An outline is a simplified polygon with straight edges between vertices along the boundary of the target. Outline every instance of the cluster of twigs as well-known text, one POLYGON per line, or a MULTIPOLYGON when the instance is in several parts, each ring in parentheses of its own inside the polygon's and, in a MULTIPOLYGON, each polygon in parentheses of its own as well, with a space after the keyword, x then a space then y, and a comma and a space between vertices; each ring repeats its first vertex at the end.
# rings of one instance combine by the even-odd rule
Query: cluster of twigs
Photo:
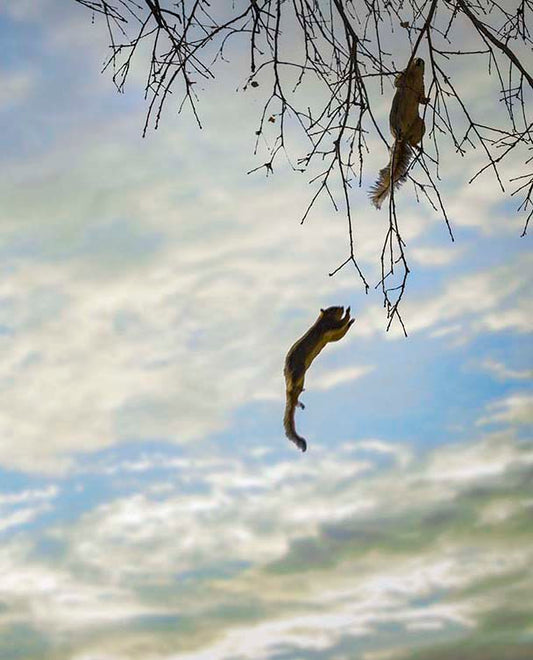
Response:
MULTIPOLYGON (((398 61, 390 51, 394 39, 408 61, 416 55, 426 58, 426 94, 431 100, 425 111, 426 137, 408 172, 418 199, 423 198, 443 216, 453 241, 451 225, 438 186, 440 157, 446 140, 461 157, 468 148, 481 148, 485 161, 469 182, 491 169, 503 192, 504 184, 500 170, 501 162, 519 152, 524 173, 511 179, 517 185, 512 195, 523 195, 519 208, 526 215, 524 235, 533 212, 533 172, 526 172, 533 159, 533 125, 527 105, 532 98, 533 77, 523 64, 533 44, 528 22, 533 13, 533 0, 519 0, 512 9, 508 3, 489 0, 152 0, 74 0, 104 17, 109 36, 110 53, 104 68, 111 68, 117 89, 123 90, 135 54, 149 47, 150 57, 145 89, 148 105, 144 134, 150 125, 157 126, 170 93, 180 91, 179 110, 188 105, 199 123, 197 84, 215 78, 218 60, 224 59, 228 42, 239 37, 249 56, 249 75, 245 85, 268 87, 269 91, 256 134, 263 141, 267 125, 275 124, 276 134, 268 145, 268 159, 257 168, 271 172, 279 154, 287 155, 286 132, 296 124, 308 140, 309 148, 292 167, 304 171, 318 163, 323 164, 314 176, 315 191, 302 219, 303 223, 319 197, 327 195, 336 209, 342 204, 348 220, 348 256, 330 275, 352 263, 367 291, 369 287, 357 260, 357 233, 349 188, 362 184, 363 166, 372 138, 377 137, 390 150, 390 139, 376 118, 381 93, 391 94, 393 77, 409 63, 398 61), (460 91, 455 79, 460 72, 463 59, 476 56, 485 70, 499 80, 500 98, 494 98, 494 126, 479 122, 474 115, 471 96, 460 91)), ((396 318, 405 330, 399 310, 409 271, 393 192, 388 205, 389 224, 381 255, 381 282, 389 327, 396 318)))

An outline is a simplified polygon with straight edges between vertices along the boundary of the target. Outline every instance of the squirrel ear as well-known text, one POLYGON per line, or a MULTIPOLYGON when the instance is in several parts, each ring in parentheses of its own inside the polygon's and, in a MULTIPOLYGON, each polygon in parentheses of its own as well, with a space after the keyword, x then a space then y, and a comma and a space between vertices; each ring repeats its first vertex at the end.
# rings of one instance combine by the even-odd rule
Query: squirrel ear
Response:
POLYGON ((322 308, 320 310, 321 314, 323 314, 325 310, 322 308))

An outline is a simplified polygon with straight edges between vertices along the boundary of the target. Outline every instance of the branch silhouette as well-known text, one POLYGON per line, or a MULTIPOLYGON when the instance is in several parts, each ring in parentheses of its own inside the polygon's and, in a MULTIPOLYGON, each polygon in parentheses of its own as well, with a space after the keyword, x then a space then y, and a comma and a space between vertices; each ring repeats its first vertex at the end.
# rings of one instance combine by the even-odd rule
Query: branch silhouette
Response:
MULTIPOLYGON (((331 277, 351 263, 366 292, 370 288, 358 258, 359 220, 362 211, 353 212, 351 189, 363 186, 363 172, 370 152, 377 154, 382 143, 390 153, 391 145, 381 119, 383 102, 391 104, 395 77, 409 66, 415 57, 424 57, 426 64, 426 87, 429 103, 424 106, 425 137, 416 149, 407 174, 418 202, 425 203, 443 218, 452 241, 453 231, 440 181, 450 173, 443 170, 442 153, 454 152, 459 159, 476 148, 482 152, 485 162, 464 181, 469 184, 491 169, 499 188, 505 193, 503 164, 513 163, 511 197, 520 198, 517 210, 525 215, 523 237, 533 212, 533 174, 531 168, 533 145, 533 77, 524 64, 533 44, 529 25, 533 12, 531 0, 521 0, 513 7, 495 0, 289 0, 235 0, 231 3, 193 0, 73 0, 102 18, 109 37, 110 53, 102 68, 110 71, 118 90, 123 92, 135 57, 147 70, 145 90, 147 109, 143 135, 160 124, 162 110, 171 98, 179 113, 187 106, 201 128, 199 81, 207 84, 218 75, 218 64, 225 59, 229 42, 236 39, 248 46, 249 72, 242 87, 266 94, 257 127, 254 154, 267 153, 264 161, 249 172, 273 173, 279 158, 286 158, 293 170, 308 173, 314 190, 300 220, 304 223, 320 198, 326 195, 335 210, 342 208, 347 218, 348 257, 330 272, 331 277), (479 75, 497 81, 499 90, 493 93, 494 109, 489 122, 477 119, 470 89, 459 76, 467 57, 479 61, 479 75), (308 148, 293 161, 287 145, 288 134, 296 130, 306 138, 308 148)), ((406 330, 399 311, 409 276, 407 247, 402 235, 402 212, 392 192, 388 206, 389 221, 382 244, 379 286, 383 293, 388 329, 395 320, 406 330)))

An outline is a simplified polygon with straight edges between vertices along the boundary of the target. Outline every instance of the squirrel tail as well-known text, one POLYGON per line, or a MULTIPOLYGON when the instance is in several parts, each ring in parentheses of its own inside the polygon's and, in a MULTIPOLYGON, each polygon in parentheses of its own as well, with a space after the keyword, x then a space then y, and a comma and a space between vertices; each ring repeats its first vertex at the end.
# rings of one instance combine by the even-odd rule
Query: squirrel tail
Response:
MULTIPOLYGON (((413 151, 410 145, 404 140, 396 140, 392 149, 391 158, 393 161, 392 171, 393 175, 393 183, 395 188, 399 187, 405 180, 407 176, 407 172, 413 155, 413 151)), ((378 179, 369 191, 370 199, 376 208, 380 209, 383 202, 390 192, 391 185, 390 181, 391 161, 390 159, 388 165, 384 168, 380 170, 378 179)))
POLYGON ((287 392, 286 404, 284 418, 284 427, 287 438, 294 442, 298 448, 305 452, 307 448, 306 440, 296 432, 295 423, 295 411, 297 400, 294 396, 287 392))

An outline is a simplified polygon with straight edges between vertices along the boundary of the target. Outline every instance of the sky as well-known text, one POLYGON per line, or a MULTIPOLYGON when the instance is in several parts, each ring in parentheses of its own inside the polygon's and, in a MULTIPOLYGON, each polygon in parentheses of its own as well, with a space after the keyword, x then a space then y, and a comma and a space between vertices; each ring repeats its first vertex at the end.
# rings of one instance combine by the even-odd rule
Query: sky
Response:
MULTIPOLYGON (((351 191, 360 261, 371 286, 367 296, 352 269, 327 277, 347 256, 346 218, 323 199, 303 226, 298 222, 310 198, 308 179, 281 161, 271 176, 245 173, 263 161, 252 153, 264 88, 243 91, 247 61, 240 47, 199 102, 203 130, 170 102, 159 128, 144 137, 143 69, 133 70, 124 94, 117 94, 109 75, 101 73, 106 45, 103 25, 73 1, 0 1, 0 112, 2 125, 0 199, 0 656, 6 660, 408 660, 522 660, 533 657, 533 558, 531 273, 530 237, 520 238, 524 220, 487 174, 468 186, 480 155, 443 152, 443 184, 456 240, 452 245, 445 224, 405 186, 396 199, 412 272, 401 309, 408 337, 396 325, 388 332, 377 280, 387 216, 371 207, 366 192, 387 155, 376 140, 364 170, 362 188, 351 191), (303 455, 283 436, 283 360, 289 347, 328 305, 350 305, 356 322, 342 342, 327 347, 310 369, 296 422, 310 449, 303 455)), ((459 77, 480 114, 494 112, 474 63, 459 77)), ((379 120, 386 128, 389 97, 383 96, 379 120)))

